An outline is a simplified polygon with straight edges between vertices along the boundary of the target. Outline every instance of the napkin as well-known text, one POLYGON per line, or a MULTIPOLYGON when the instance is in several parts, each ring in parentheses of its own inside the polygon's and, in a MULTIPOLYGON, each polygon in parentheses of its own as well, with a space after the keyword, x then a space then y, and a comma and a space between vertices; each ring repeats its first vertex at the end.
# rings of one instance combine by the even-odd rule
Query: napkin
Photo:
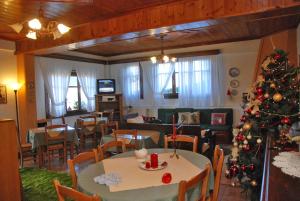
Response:
POLYGON ((116 185, 120 183, 121 183, 121 179, 120 175, 119 175, 116 173, 110 173, 106 174, 103 174, 99 176, 94 177, 94 178, 95 183, 102 184, 106 184, 107 186, 116 185))

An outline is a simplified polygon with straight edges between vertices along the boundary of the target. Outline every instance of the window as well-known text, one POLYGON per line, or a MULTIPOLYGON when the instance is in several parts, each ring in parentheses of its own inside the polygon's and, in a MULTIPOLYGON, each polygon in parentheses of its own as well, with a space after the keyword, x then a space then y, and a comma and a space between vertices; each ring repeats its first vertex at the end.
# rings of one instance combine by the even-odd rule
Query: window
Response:
POLYGON ((87 99, 80 85, 76 72, 72 72, 69 83, 66 99, 66 106, 67 114, 74 114, 79 111, 86 111, 87 103, 87 99))
POLYGON ((169 63, 165 63, 167 64, 159 64, 158 67, 158 72, 157 74, 158 78, 158 82, 160 86, 159 88, 163 91, 164 97, 166 99, 171 99, 178 98, 179 85, 178 80, 178 67, 177 63, 175 63, 174 70, 171 70, 173 64, 169 63))
POLYGON ((138 65, 133 65, 131 64, 124 68, 123 73, 123 91, 126 104, 131 105, 135 103, 140 99, 142 98, 141 95, 141 83, 140 70, 140 66, 138 65))

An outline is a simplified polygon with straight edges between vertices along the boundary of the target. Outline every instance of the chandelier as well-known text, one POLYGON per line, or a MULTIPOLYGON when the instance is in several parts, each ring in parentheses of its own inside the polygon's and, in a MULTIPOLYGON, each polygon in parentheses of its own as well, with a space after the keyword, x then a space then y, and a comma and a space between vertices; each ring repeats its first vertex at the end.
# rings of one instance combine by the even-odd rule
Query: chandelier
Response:
POLYGON ((58 38, 62 37, 63 34, 67 33, 70 29, 71 28, 63 24, 56 21, 49 21, 44 17, 44 13, 42 9, 41 7, 39 10, 39 14, 38 18, 35 18, 30 20, 23 23, 17 23, 9 26, 11 27, 18 33, 25 33, 27 38, 35 40, 39 38, 53 38, 54 40, 58 38))
POLYGON ((175 57, 171 57, 171 58, 165 54, 164 53, 163 44, 164 40, 164 36, 167 34, 160 34, 161 46, 161 54, 158 56, 152 56, 150 59, 153 64, 157 63, 161 63, 176 62, 177 60, 177 58, 175 57))

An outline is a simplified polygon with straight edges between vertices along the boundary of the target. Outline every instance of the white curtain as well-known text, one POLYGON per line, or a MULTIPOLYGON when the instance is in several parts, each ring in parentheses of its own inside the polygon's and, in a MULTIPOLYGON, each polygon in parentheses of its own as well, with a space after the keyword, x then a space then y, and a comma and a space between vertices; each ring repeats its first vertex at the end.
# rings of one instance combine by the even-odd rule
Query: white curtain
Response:
POLYGON ((126 63, 128 64, 124 64, 124 66, 122 69, 121 75, 122 85, 122 89, 124 97, 125 105, 130 106, 128 105, 138 107, 140 106, 140 75, 139 64, 137 63, 126 63))
POLYGON ((169 84, 172 77, 172 73, 174 72, 175 66, 174 64, 153 64, 150 62, 143 62, 141 63, 145 77, 145 79, 153 95, 152 97, 153 101, 153 106, 155 107, 164 106, 168 103, 165 100, 163 95, 165 91, 169 84))
POLYGON ((81 86, 84 93, 87 98, 87 111, 90 112, 95 111, 95 103, 96 85, 96 81, 98 73, 99 67, 97 66, 83 66, 77 65, 76 68, 77 75, 81 86))
POLYGON ((224 87, 223 83, 224 68, 221 55, 214 55, 212 56, 193 57, 189 58, 181 59, 176 63, 176 71, 178 71, 179 91, 179 98, 178 103, 180 107, 211 107, 220 106, 223 104, 224 96, 224 87))
POLYGON ((71 74, 72 68, 67 62, 63 60, 43 58, 36 58, 38 59, 38 63, 42 72, 45 84, 46 87, 49 94, 50 100, 51 98, 50 114, 55 117, 64 115, 66 113, 65 104, 65 100, 68 88, 70 76, 71 74))

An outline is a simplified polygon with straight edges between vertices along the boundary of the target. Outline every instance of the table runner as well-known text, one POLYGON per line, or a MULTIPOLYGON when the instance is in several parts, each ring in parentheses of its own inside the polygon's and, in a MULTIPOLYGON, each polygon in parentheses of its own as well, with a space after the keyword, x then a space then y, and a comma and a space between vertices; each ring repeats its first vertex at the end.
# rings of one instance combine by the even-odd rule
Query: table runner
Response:
POLYGON ((135 157, 118 158, 112 159, 107 159, 103 161, 105 173, 117 173, 121 176, 122 180, 120 184, 113 186, 109 186, 110 192, 115 192, 127 190, 137 189, 164 185, 161 180, 164 173, 169 172, 172 174, 172 179, 171 184, 179 183, 182 180, 189 180, 203 170, 199 168, 180 155, 179 159, 175 158, 177 157, 170 158, 171 153, 160 153, 159 156, 159 161, 167 161, 168 165, 165 169, 154 171, 150 171, 144 170, 139 167, 139 163, 135 157), (189 171, 182 171, 187 170, 189 171))

